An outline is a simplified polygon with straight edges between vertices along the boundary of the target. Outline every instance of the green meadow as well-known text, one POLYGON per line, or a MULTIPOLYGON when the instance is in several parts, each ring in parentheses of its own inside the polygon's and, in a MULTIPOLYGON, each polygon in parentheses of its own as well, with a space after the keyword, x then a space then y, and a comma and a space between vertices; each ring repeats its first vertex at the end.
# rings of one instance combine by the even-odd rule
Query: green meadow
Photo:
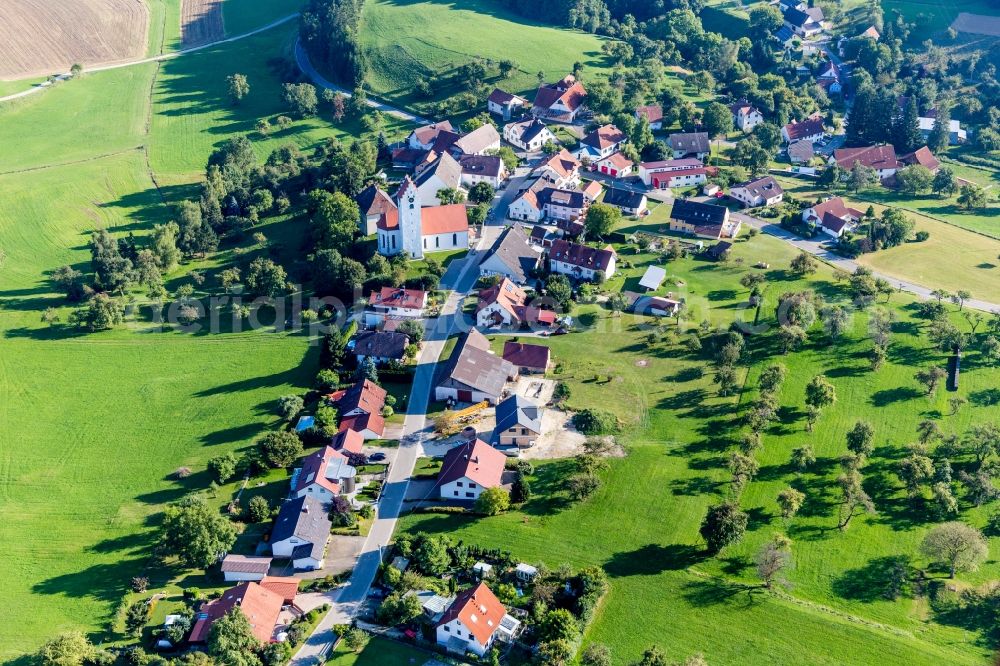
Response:
MULTIPOLYGON (((930 605, 932 592, 943 595, 941 574, 931 572, 922 592, 911 588, 892 601, 882 596, 887 584, 883 558, 904 555, 917 567, 928 567, 916 548, 933 521, 911 506, 894 471, 920 420, 931 417, 947 433, 963 433, 970 425, 1000 418, 994 394, 1000 371, 984 366, 970 351, 959 394, 970 402, 952 417, 942 388, 934 398, 925 398, 912 376, 919 369, 945 360, 922 336, 926 321, 914 317, 911 300, 896 294, 888 305, 897 315, 888 363, 875 374, 868 369, 867 314, 852 309, 848 336, 831 346, 817 324, 802 349, 782 356, 772 333, 751 334, 738 397, 719 398, 708 359, 662 337, 652 320, 614 316, 598 305, 579 305, 574 317, 584 330, 546 341, 558 366, 553 377, 569 384, 571 410, 587 407, 613 410, 626 425, 620 437, 628 456, 612 460, 596 495, 573 504, 559 486, 572 467, 564 460, 537 465, 530 501, 518 510, 488 518, 425 514, 405 516, 405 531, 448 533, 458 540, 511 550, 517 559, 557 566, 603 565, 613 584, 584 640, 610 645, 616 665, 634 663, 653 642, 675 660, 702 651, 711 664, 983 664, 991 653, 992 636, 970 616, 937 614, 930 605), (697 530, 707 506, 731 495, 726 458, 737 442, 760 368, 775 361, 785 365, 789 373, 779 397, 779 420, 764 434, 759 476, 744 489, 740 502, 751 518, 745 539, 708 558, 697 530), (837 530, 837 459, 846 453, 845 434, 858 418, 875 425, 877 448, 864 473, 878 513, 855 518, 846 531, 837 530), (754 567, 755 553, 777 531, 792 538, 793 567, 786 573, 790 586, 768 594, 759 588, 754 567), (804 384, 821 372, 836 386, 837 402, 823 411, 813 432, 805 430, 804 384), (791 522, 781 519, 775 497, 789 484, 807 493, 804 509, 791 522), (808 443, 814 448, 818 463, 802 475, 788 465, 791 449, 808 443)), ((780 293, 809 289, 850 306, 843 288, 835 286, 826 267, 810 278, 798 278, 786 270, 794 252, 774 238, 759 236, 737 246, 727 265, 686 258, 666 263, 668 281, 657 293, 684 296, 689 304, 688 330, 707 317, 717 326, 754 317, 744 306, 748 291, 737 282, 759 260, 770 264, 761 321, 771 324, 780 293)), ((618 252, 623 272, 607 282, 608 290, 634 289, 646 266, 663 261, 629 247, 618 252)), ((959 585, 979 585, 1000 575, 997 555, 1000 539, 991 538, 992 560, 976 573, 960 575, 959 585)), ((989 511, 962 500, 963 519, 982 527, 989 511)), ((624 229, 656 231, 657 224, 625 222, 624 229)), ((673 319, 659 324, 673 330, 673 319)))

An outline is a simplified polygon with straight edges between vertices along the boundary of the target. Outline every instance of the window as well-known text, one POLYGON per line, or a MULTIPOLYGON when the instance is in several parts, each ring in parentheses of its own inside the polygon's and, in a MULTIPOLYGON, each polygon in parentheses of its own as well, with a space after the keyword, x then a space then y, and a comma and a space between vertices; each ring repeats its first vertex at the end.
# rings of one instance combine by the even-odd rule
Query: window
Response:
POLYGON ((528 433, 527 429, 526 428, 522 428, 521 430, 521 434, 523 435, 527 435, 528 433))
POLYGON ((439 248, 440 246, 440 236, 436 236, 435 239, 435 247, 439 248))
POLYGON ((473 498, 475 497, 475 493, 471 492, 466 492, 465 496, 468 498, 473 498))
POLYGON ((471 488, 476 488, 476 484, 473 482, 469 482, 468 487, 471 488))
POLYGON ((459 487, 463 487, 463 482, 459 481, 455 484, 459 487))
POLYGON ((392 236, 392 248, 395 249, 396 247, 396 237, 394 236, 392 236))
POLYGON ((443 625, 444 631, 446 632, 450 632, 450 626, 446 624, 447 625, 443 625))
POLYGON ((453 241, 452 239, 453 246, 457 246, 457 233, 453 233, 453 241))
POLYGON ((455 497, 459 496, 459 493, 456 489, 453 494, 455 497))
POLYGON ((427 239, 425 238, 423 238, 423 246, 426 250, 427 246, 427 239))

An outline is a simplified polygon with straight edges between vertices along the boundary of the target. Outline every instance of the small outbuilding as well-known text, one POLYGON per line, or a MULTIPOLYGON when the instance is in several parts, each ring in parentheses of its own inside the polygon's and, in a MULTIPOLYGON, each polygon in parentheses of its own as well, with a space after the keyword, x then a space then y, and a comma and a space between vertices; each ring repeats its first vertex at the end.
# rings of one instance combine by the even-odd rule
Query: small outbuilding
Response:
POLYGON ((225 581, 229 582, 240 581, 261 581, 267 574, 271 565, 272 557, 254 557, 241 555, 229 554, 222 560, 221 569, 225 581))
POLYGON ((657 266, 649 266, 640 280, 639 285, 650 291, 658 289, 665 279, 666 273, 664 268, 657 266))

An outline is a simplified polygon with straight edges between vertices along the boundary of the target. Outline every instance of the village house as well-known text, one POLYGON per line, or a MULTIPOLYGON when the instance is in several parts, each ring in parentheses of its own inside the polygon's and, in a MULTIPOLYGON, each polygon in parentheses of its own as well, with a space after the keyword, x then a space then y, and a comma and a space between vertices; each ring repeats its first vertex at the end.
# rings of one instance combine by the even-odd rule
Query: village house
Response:
POLYGON ((539 178, 544 180, 554 187, 564 189, 576 189, 580 183, 580 171, 581 163, 570 153, 564 149, 544 159, 544 160, 534 167, 530 174, 531 178, 539 178))
POLYGON ((835 238, 839 238, 852 228, 863 215, 861 211, 848 207, 840 197, 833 197, 813 206, 805 208, 802 212, 802 220, 813 227, 820 226, 823 232, 835 238))
POLYGON ((786 50, 789 50, 799 38, 790 27, 784 24, 782 24, 779 28, 772 33, 772 38, 780 43, 781 47, 786 50))
POLYGON ((460 157, 461 176, 460 183, 466 188, 470 189, 479 182, 485 182, 495 189, 499 188, 508 175, 504 162, 499 156, 485 155, 469 155, 460 157))
POLYGON ((662 129, 663 119, 663 112, 661 104, 653 104, 637 107, 635 111, 635 117, 637 121, 644 118, 648 121, 651 130, 658 130, 662 129))
POLYGON ((729 106, 733 118, 734 126, 738 129, 746 133, 750 132, 758 125, 764 122, 763 114, 754 106, 744 99, 729 106))
POLYGON ((226 582, 259 581, 266 577, 271 565, 272 557, 259 557, 234 554, 227 554, 221 563, 221 571, 226 582))
POLYGON ((422 258, 425 252, 433 252, 469 248, 469 227, 466 207, 463 203, 423 208, 422 195, 413 181, 406 177, 395 194, 395 209, 387 211, 377 223, 378 253, 388 256, 403 253, 412 258, 422 258))
POLYGON ((697 185, 706 182, 708 173, 702 162, 693 158, 686 158, 661 161, 639 163, 638 176, 646 186, 655 189, 666 189, 676 187, 685 187, 697 185))
POLYGON ((646 212, 648 203, 646 195, 641 193, 625 189, 619 189, 612 187, 605 192, 603 203, 617 207, 625 214, 630 215, 641 215, 646 212))
POLYGON ((442 134, 458 136, 455 129, 448 120, 416 128, 408 135, 406 143, 409 149, 427 151, 433 148, 442 134))
POLYGON ((495 405, 502 397, 507 382, 516 379, 518 375, 516 368, 508 362, 490 352, 489 342, 477 329, 471 329, 461 336, 448 361, 442 364, 439 376, 435 388, 435 400, 468 403, 477 403, 485 401, 495 405))
POLYGON ((454 447, 445 453, 437 481, 440 499, 474 502, 484 490, 500 486, 506 459, 504 454, 480 439, 474 439, 454 447))
POLYGON ((327 401, 336 407, 341 418, 363 414, 380 413, 385 404, 387 393, 384 389, 368 379, 363 379, 358 381, 349 388, 336 391, 326 396, 327 401))
POLYGON ((385 421, 380 412, 369 413, 352 416, 342 417, 340 421, 339 428, 341 433, 354 431, 364 440, 382 439, 384 435, 385 421))
POLYGON ((223 592, 219 598, 203 603, 195 616, 195 620, 188 641, 195 644, 203 644, 208 642, 212 625, 231 611, 237 610, 244 615, 256 640, 264 645, 278 640, 278 633, 288 624, 281 621, 283 611, 287 611, 288 623, 300 613, 294 606, 298 583, 298 579, 281 577, 264 577, 259 582, 245 581, 223 592))
POLYGON ((560 239, 553 242, 549 252, 550 272, 564 274, 576 280, 596 281, 600 282, 613 276, 616 270, 616 252, 609 246, 603 249, 594 248, 560 239))
POLYGON ((771 206, 781 202, 783 198, 783 190, 774 178, 770 176, 765 176, 731 186, 729 195, 747 207, 771 206))
POLYGON ((923 166, 933 173, 936 173, 940 167, 940 162, 933 154, 927 146, 923 146, 915 151, 905 155, 900 158, 900 162, 905 166, 918 165, 923 166))
POLYGON ((613 178, 626 178, 633 174, 634 163, 626 157, 620 152, 615 152, 608 156, 599 159, 592 164, 592 169, 600 173, 605 174, 613 178))
POLYGON ((358 364, 368 358, 377 365, 381 365, 394 361, 402 361, 405 357, 405 350, 409 343, 409 337, 403 333, 384 331, 364 330, 357 333, 348 343, 348 349, 357 359, 358 364))
POLYGON ((529 152, 538 152, 548 143, 557 143, 557 138, 548 127, 535 118, 525 120, 504 125, 503 132, 503 139, 517 148, 529 152))
POLYGON ((681 301, 670 298, 655 296, 641 296, 637 294, 630 307, 631 311, 637 314, 648 316, 658 317, 673 316, 682 305, 681 301))
POLYGON ((598 181, 588 181, 581 190, 589 203, 592 203, 598 199, 603 191, 603 185, 598 181))
POLYGON ((582 84, 570 73, 558 82, 543 85, 538 88, 531 112, 535 116, 539 118, 546 118, 561 122, 572 123, 583 107, 586 96, 586 91, 582 84))
POLYGON ((505 121, 509 121, 528 104, 528 100, 517 95, 509 93, 496 87, 489 96, 487 100, 487 108, 490 113, 498 116, 505 121))
POLYGON ((364 437, 360 432, 352 429, 342 429, 335 436, 331 438, 330 446, 335 450, 345 454, 354 453, 363 453, 364 437))
POLYGON ((610 156, 618 151, 627 140, 627 135, 613 124, 607 124, 592 131, 580 141, 580 146, 575 155, 578 159, 588 159, 593 162, 610 156))
MULTIPOLYGON (((949 145, 955 145, 963 143, 967 140, 967 131, 961 128, 961 122, 952 118, 949 122, 949 145)), ((931 117, 923 116, 918 118, 919 128, 924 140, 928 140, 936 122, 936 117, 931 117)))
POLYGON ((783 140, 787 143, 791 143, 797 141, 806 140, 815 143, 823 139, 824 135, 824 129, 822 116, 815 115, 801 121, 793 121, 783 126, 781 132, 783 140))
POLYGON ((839 67, 830 59, 825 65, 817 77, 817 84, 829 93, 834 94, 840 94, 842 91, 842 85, 839 67))
POLYGON ((543 374, 548 370, 550 363, 550 351, 547 346, 518 342, 509 340, 504 343, 503 358, 513 364, 521 374, 543 374))
POLYGON ((471 653, 481 657, 487 653, 497 640, 509 642, 513 640, 520 626, 520 622, 506 613, 506 609, 483 582, 474 587, 458 594, 455 600, 439 621, 435 628, 437 643, 446 648, 448 652, 460 655, 471 653))
POLYGON ((797 164, 808 163, 814 156, 814 146, 811 140, 804 139, 795 141, 789 144, 786 149, 789 160, 792 164, 797 164))
POLYGON ((334 497, 354 490, 354 480, 357 474, 356 468, 350 465, 348 455, 329 446, 325 446, 320 450, 305 457, 301 468, 296 471, 292 483, 292 494, 299 498, 309 496, 326 503, 330 502, 334 497))
POLYGON ((675 133, 669 135, 666 142, 671 151, 674 159, 683 158, 689 156, 693 156, 699 160, 703 161, 710 151, 709 137, 707 132, 695 132, 691 133, 675 133))
POLYGON ((463 155, 484 155, 491 151, 500 149, 501 138, 495 126, 490 123, 484 123, 483 125, 457 139, 451 147, 452 154, 457 158, 463 155))
POLYGON ((479 264, 479 271, 481 276, 502 276, 511 280, 518 285, 526 284, 540 263, 541 253, 533 247, 523 227, 519 224, 514 224, 503 231, 489 251, 484 255, 479 264))
POLYGON ((671 210, 669 228, 673 231, 678 231, 709 239, 736 238, 741 227, 741 221, 730 218, 729 210, 724 206, 698 202, 686 199, 675 199, 671 210))
POLYGON ((897 159, 894 147, 889 144, 873 146, 836 149, 829 163, 834 163, 846 171, 851 170, 856 162, 864 166, 873 169, 881 180, 894 175, 901 165, 897 159))
POLYGON ((548 186, 544 180, 538 179, 511 202, 508 208, 507 216, 511 219, 535 223, 547 218, 559 221, 572 221, 582 217, 591 203, 582 191, 562 189, 548 186))
POLYGON ((526 292, 507 278, 503 278, 499 283, 480 291, 476 312, 476 324, 482 328, 505 327, 514 327, 527 324, 531 325, 552 326, 555 322, 556 317, 554 312, 529 305, 529 298, 526 292))
POLYGON ((795 34, 801 37, 810 37, 818 34, 823 31, 823 25, 824 15, 821 7, 805 7, 801 9, 794 7, 790 7, 783 13, 783 23, 787 27, 795 34))
MULTIPOLYGON (((462 168, 456 159, 446 152, 437 156, 433 161, 426 165, 418 168, 412 181, 416 188, 422 206, 439 206, 441 202, 438 197, 438 192, 443 189, 461 190, 462 168)), ((398 192, 396 204, 399 208, 398 192)))
POLYGON ((310 496, 306 495, 285 502, 280 509, 273 526, 270 539, 272 553, 275 558, 290 559, 294 569, 315 570, 323 567, 326 548, 332 526, 322 501, 310 496))
POLYGON ((376 233, 378 220, 387 212, 395 209, 395 204, 391 196, 373 183, 363 190, 355 199, 361 213, 359 222, 360 232, 363 236, 370 236, 376 233))
POLYGON ((365 313, 365 326, 376 327, 382 324, 387 318, 398 319, 416 319, 424 316, 428 302, 428 293, 422 290, 391 287, 383 287, 377 292, 371 292, 365 313))
POLYGON ((493 433, 493 441, 501 448, 511 447, 528 448, 534 446, 537 439, 542 433, 542 409, 538 404, 521 395, 514 394, 505 399, 498 404, 495 411, 496 423, 493 433))

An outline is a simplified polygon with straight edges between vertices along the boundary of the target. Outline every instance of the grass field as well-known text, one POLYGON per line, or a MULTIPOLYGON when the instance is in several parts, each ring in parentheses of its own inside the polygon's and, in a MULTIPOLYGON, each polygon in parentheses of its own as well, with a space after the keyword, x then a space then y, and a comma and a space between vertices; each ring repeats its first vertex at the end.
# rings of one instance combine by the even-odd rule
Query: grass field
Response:
MULTIPOLYGON (((858 262, 893 276, 933 288, 939 287, 953 292, 962 289, 967 289, 977 297, 988 301, 995 299, 1000 289, 1000 240, 990 237, 929 217, 921 212, 921 208, 940 208, 955 209, 935 197, 906 197, 887 190, 871 189, 855 197, 842 193, 838 193, 863 212, 871 203, 879 214, 884 207, 882 203, 905 209, 910 218, 914 220, 916 231, 924 230, 930 233, 929 239, 923 243, 909 242, 897 247, 858 257, 858 262)), ((779 178, 783 188, 802 200, 814 199, 820 196, 831 196, 817 190, 812 183, 795 179, 779 178)), ((987 208, 979 219, 994 219, 987 208)))
POLYGON ((976 14, 997 15, 997 8, 985 0, 957 0, 946 2, 934 0, 880 0, 887 19, 891 19, 894 12, 899 12, 907 22, 915 22, 916 26, 909 38, 909 44, 919 44, 924 40, 944 33, 960 12, 967 12, 976 14))
MULTIPOLYGON (((493 0, 455 0, 448 2, 436 0, 372 0, 365 5, 362 23, 361 40, 370 57, 371 71, 368 82, 374 94, 404 104, 418 103, 413 91, 415 79, 426 76, 436 81, 458 67, 476 57, 498 60, 509 57, 517 60, 518 68, 509 80, 488 81, 512 92, 525 92, 538 86, 536 75, 540 70, 548 81, 557 80, 569 72, 577 60, 585 65, 584 78, 598 76, 607 70, 607 62, 601 52, 602 39, 592 35, 533 23, 509 12, 493 0)), ((458 91, 443 91, 444 96, 458 91)))
MULTIPOLYGON (((920 395, 912 378, 916 368, 943 361, 917 333, 924 322, 912 318, 905 299, 897 296, 893 306, 898 316, 888 365, 875 374, 867 370, 865 355, 868 349, 865 315, 853 313, 848 340, 829 348, 817 331, 802 351, 774 359, 790 369, 781 397, 781 421, 765 434, 760 475, 744 492, 742 503, 751 516, 746 542, 706 560, 696 529, 707 505, 727 495, 726 453, 738 435, 740 415, 748 398, 718 398, 708 370, 681 345, 647 341, 650 328, 632 326, 629 317, 616 320, 595 306, 581 306, 576 321, 596 328, 547 341, 560 368, 556 376, 571 386, 570 406, 611 409, 626 422, 627 458, 613 460, 596 496, 572 505, 558 489, 558 480, 568 472, 563 461, 540 465, 532 486, 535 496, 522 510, 498 517, 475 519, 442 515, 409 515, 403 520, 406 531, 452 532, 454 539, 511 550, 517 558, 551 566, 601 564, 612 578, 612 588, 585 640, 610 644, 617 664, 631 663, 654 641, 675 660, 700 650, 712 664, 982 664, 991 650, 976 631, 935 621, 924 597, 885 601, 878 596, 877 558, 905 553, 924 566, 915 546, 929 525, 910 513, 893 469, 921 418, 938 418, 944 431, 962 433, 970 424, 999 418, 1000 408, 981 399, 1000 378, 1000 373, 972 361, 960 393, 971 401, 957 416, 948 417, 944 390, 932 401, 920 395), (879 515, 856 519, 845 533, 835 529, 837 457, 845 453, 844 434, 858 417, 873 422, 879 447, 867 470, 879 515), (795 561, 788 593, 766 595, 754 589, 753 554, 776 530, 790 534, 795 561), (838 402, 822 414, 814 433, 805 432, 802 403, 804 383, 821 371, 837 386, 838 402), (789 483, 805 489, 809 498, 800 516, 787 525, 778 517, 774 496, 789 483), (810 442, 820 460, 813 472, 798 477, 787 466, 790 449, 810 442)), ((838 293, 823 271, 811 280, 796 279, 783 270, 793 253, 777 240, 762 236, 736 246, 734 258, 724 267, 689 259, 667 263, 668 289, 689 299, 692 325, 707 315, 720 325, 741 317, 746 291, 737 282, 748 266, 761 259, 771 264, 763 316, 770 320, 778 293, 811 288, 833 300, 838 293)), ((632 264, 607 284, 611 288, 630 287, 654 257, 628 250, 619 253, 619 265, 632 264)), ((754 361, 749 370, 749 387, 773 346, 769 336, 751 337, 754 361)), ((961 579, 976 584, 1000 576, 995 556, 1000 540, 993 538, 994 561, 961 579)), ((982 526, 986 512, 966 509, 966 519, 982 526)))

